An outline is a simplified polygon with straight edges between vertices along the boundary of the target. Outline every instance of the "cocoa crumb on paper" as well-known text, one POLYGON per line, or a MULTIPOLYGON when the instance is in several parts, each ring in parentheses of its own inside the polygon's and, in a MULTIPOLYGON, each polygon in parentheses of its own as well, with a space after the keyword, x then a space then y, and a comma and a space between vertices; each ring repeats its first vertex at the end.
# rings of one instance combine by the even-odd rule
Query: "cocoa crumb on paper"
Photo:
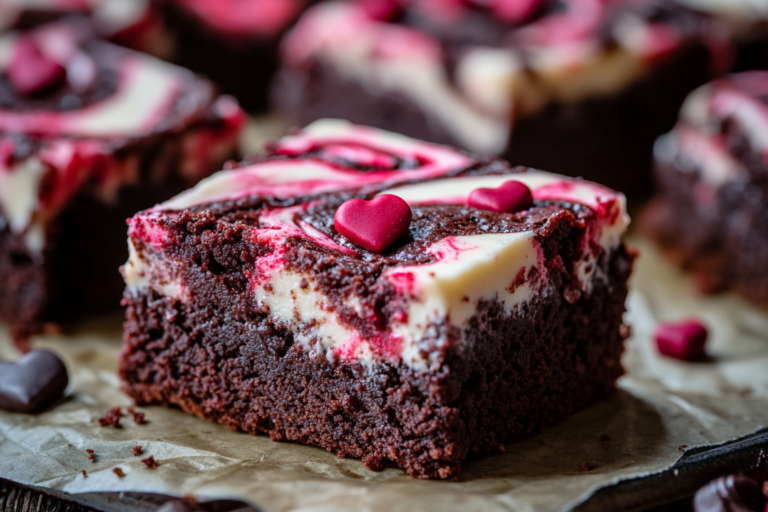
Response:
POLYGON ((121 411, 121 407, 113 407, 106 412, 105 416, 98 420, 100 426, 103 427, 111 426, 117 429, 121 429, 120 418, 123 416, 121 411))
POLYGON ((143 463, 147 466, 148 469, 153 469, 159 466, 159 464, 154 458, 154 456, 150 456, 140 461, 143 463))
POLYGON ((86 470, 81 470, 82 474, 84 478, 87 478, 87 474, 86 470))
POLYGON ((119 477, 121 478, 125 476, 125 474, 122 470, 122 469, 118 467, 119 468, 114 468, 112 471, 119 477))
POLYGON ((134 407, 127 407, 127 412, 133 417, 133 421, 137 424, 146 424, 147 422, 145 418, 145 413, 137 411, 134 407))
POLYGON ((142 447, 140 446, 136 446, 133 448, 133 452, 134 456, 140 456, 142 453, 142 447))
POLYGON ((95 453, 94 450, 90 449, 86 449, 86 451, 88 454, 88 460, 93 463, 97 462, 96 461, 95 453))

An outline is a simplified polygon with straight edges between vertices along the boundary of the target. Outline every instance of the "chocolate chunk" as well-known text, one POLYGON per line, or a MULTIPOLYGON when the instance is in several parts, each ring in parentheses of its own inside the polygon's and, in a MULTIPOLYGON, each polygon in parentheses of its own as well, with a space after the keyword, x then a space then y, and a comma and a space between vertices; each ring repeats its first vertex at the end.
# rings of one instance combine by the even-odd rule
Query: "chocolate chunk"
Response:
POLYGON ((52 352, 45 350, 35 350, 28 353, 16 362, 0 362, 0 408, 11 411, 29 413, 38 411, 52 404, 62 396, 69 382, 66 367, 59 357, 52 352))
POLYGON ((694 512, 764 512, 766 504, 766 499, 762 494, 759 485, 752 479, 736 475, 728 475, 714 480, 698 490, 694 498, 694 512))

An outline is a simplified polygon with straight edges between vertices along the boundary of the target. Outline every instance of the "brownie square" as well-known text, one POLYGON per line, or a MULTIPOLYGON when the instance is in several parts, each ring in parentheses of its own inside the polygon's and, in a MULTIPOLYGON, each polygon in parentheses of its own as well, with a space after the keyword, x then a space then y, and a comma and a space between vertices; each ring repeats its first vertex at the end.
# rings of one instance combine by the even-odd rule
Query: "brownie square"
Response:
MULTIPOLYGON (((500 451, 505 443, 561 419, 610 393, 622 370, 620 359, 628 329, 621 321, 634 254, 620 242, 628 222, 623 196, 597 184, 528 169, 343 121, 324 120, 272 145, 265 154, 201 182, 197 187, 130 219, 130 257, 123 269, 127 315, 120 368, 125 390, 139 404, 169 405, 235 429, 323 447, 343 457, 359 457, 373 470, 390 461, 419 478, 454 478, 469 453, 500 451), (340 235, 338 211, 352 200, 383 198, 407 203, 413 216, 406 234, 389 247, 376 253, 340 235), (529 187, 533 200, 516 211, 493 211, 468 206, 467 195, 480 188, 502 190, 511 181, 529 187)), ((362 217, 378 226, 389 217, 362 217)))
POLYGON ((269 84, 278 66, 278 44, 285 31, 292 25, 307 6, 317 0, 153 0, 153 6, 164 24, 166 32, 173 45, 171 57, 173 61, 209 77, 222 87, 223 91, 236 97, 248 112, 261 112, 266 110, 269 84))
POLYGON ((674 130, 657 140, 655 152, 658 194, 646 208, 642 217, 642 227, 676 262, 692 271, 700 289, 706 293, 730 289, 762 307, 768 307, 768 282, 764 277, 768 271, 768 215, 765 206, 768 202, 768 165, 766 161, 768 146, 768 72, 753 71, 733 75, 714 81, 693 92, 686 101, 674 130))
POLYGON ((46 322, 64 323, 98 311, 117 308, 123 285, 116 268, 125 260, 124 221, 134 213, 188 187, 222 166, 225 160, 235 155, 244 115, 233 98, 219 95, 211 83, 191 72, 91 37, 87 24, 62 22, 42 26, 30 32, 6 34, 0 43, 0 319, 10 323, 19 335, 40 331, 46 322))
POLYGON ((727 36, 711 29, 711 17, 674 3, 653 0, 596 2, 590 0, 522 2, 531 9, 508 13, 486 2, 454 2, 454 8, 434 9, 434 2, 418 0, 384 12, 366 7, 374 2, 355 1, 323 3, 308 10, 282 43, 282 66, 273 89, 276 107, 298 125, 324 117, 339 117, 486 154, 502 154, 511 161, 564 174, 591 179, 636 197, 651 192, 650 166, 654 139, 674 126, 677 111, 686 94, 709 79, 724 65, 713 57, 730 49, 727 36))

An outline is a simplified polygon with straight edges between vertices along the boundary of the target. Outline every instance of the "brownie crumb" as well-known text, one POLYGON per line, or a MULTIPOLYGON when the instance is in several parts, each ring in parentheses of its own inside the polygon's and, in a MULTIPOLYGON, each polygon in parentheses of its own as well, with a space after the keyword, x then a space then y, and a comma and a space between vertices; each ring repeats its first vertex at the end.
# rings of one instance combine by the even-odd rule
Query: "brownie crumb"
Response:
POLYGON ((125 476, 125 475, 122 469, 118 467, 119 468, 114 468, 112 471, 119 477, 121 478, 125 476))
POLYGON ((133 448, 133 452, 134 456, 140 456, 142 453, 142 447, 140 446, 136 446, 133 448))
POLYGON ((142 412, 133 412, 132 414, 134 422, 137 424, 146 424, 147 422, 145 418, 145 414, 142 412))
POLYGON ((153 469, 159 466, 159 463, 155 460, 153 456, 150 455, 150 456, 146 458, 141 461, 143 463, 147 466, 148 469, 153 469))
POLYGON ((610 442, 612 438, 609 435, 605 434, 600 437, 600 441, 603 442, 610 442))
POLYGON ((688 445, 681 445, 677 447, 678 451, 684 451, 687 447, 688 449, 688 445))
POLYGON ((90 449, 86 449, 86 451, 88 454, 88 460, 93 463, 97 462, 96 461, 95 453, 94 450, 90 449))
POLYGON ((582 463, 580 467, 580 471, 584 472, 588 472, 593 470, 599 467, 597 464, 590 463, 584 462, 586 463, 582 463))
POLYGON ((98 421, 100 426, 103 427, 111 426, 117 429, 121 429, 120 418, 123 416, 120 407, 115 407, 108 410, 104 417, 100 418, 98 421))
POLYGON ((84 478, 87 478, 87 474, 86 470, 81 470, 82 474, 84 478))

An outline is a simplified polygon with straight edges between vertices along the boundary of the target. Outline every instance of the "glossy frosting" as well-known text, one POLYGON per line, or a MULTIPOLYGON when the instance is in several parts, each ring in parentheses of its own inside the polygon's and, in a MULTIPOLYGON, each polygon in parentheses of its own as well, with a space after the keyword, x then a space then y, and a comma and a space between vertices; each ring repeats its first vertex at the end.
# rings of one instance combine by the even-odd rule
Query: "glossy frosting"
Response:
POLYGON ((219 173, 172 200, 134 217, 130 222, 131 257, 123 269, 129 293, 136 295, 152 291, 184 301, 190 296, 181 276, 181 263, 164 252, 169 242, 160 220, 188 207, 204 208, 207 203, 242 200, 252 196, 307 197, 309 201, 284 208, 271 207, 260 210, 258 224, 247 228, 254 241, 269 249, 254 265, 251 287, 260 306, 268 310, 274 320, 292 330, 297 341, 330 359, 354 359, 369 365, 381 360, 402 361, 415 368, 427 368, 430 362, 421 343, 438 325, 446 323, 463 329, 481 301, 497 300, 511 313, 548 288, 547 264, 532 231, 447 237, 425 248, 431 257, 430 264, 394 266, 379 278, 380 286, 393 290, 398 310, 384 331, 365 337, 336 313, 342 307, 364 318, 371 314, 355 296, 343 298, 344 304, 331 306, 331 299, 316 285, 317 276, 299 271, 287 264, 284 257, 291 240, 299 238, 314 246, 334 251, 341 257, 356 257, 360 249, 352 244, 336 242, 332 236, 301 220, 301 213, 325 200, 316 193, 364 191, 375 183, 383 193, 399 195, 411 205, 462 204, 473 188, 495 186, 512 179, 528 184, 536 200, 581 203, 594 211, 580 248, 584 253, 571 271, 578 281, 576 293, 589 293, 593 279, 602 279, 594 263, 601 253, 617 249, 628 223, 623 195, 586 181, 540 172, 462 177, 447 177, 478 162, 474 158, 456 150, 337 120, 322 120, 278 142, 273 150, 278 156, 250 166, 219 173), (328 164, 309 156, 280 161, 281 155, 298 155, 304 152, 353 158, 349 166, 328 164), (421 162, 409 169, 361 170, 351 164, 391 166, 395 162, 421 162))
MULTIPOLYGON (((42 248, 45 224, 84 186, 93 187, 97 195, 106 201, 112 200, 121 186, 135 182, 139 178, 136 156, 116 158, 113 152, 127 145, 168 130, 182 131, 182 169, 192 182, 197 181, 215 159, 222 159, 232 151, 242 122, 242 114, 234 100, 225 96, 214 101, 207 86, 199 90, 192 89, 190 84, 198 79, 189 71, 143 55, 102 43, 92 53, 85 51, 76 25, 57 24, 38 29, 35 33, 66 66, 68 86, 77 94, 77 80, 88 82, 106 64, 117 73, 116 89, 106 97, 75 110, 52 109, 0 110, 0 216, 13 232, 24 234, 33 253, 39 253, 42 248), (209 109, 224 122, 224 128, 214 131, 205 127, 190 129, 209 109), (16 149, 19 144, 33 145, 34 150, 18 157, 16 149), (200 152, 201 142, 206 143, 206 154, 200 152)), ((0 38, 0 67, 7 65, 16 35, 12 33, 0 38)))
MULTIPOLYGON (((467 149, 495 155, 503 151, 513 127, 513 119, 536 111, 552 101, 575 101, 585 97, 615 92, 640 77, 657 61, 676 49, 689 36, 672 24, 648 21, 631 8, 620 10, 622 2, 598 0, 569 0, 562 2, 563 8, 510 26, 506 34, 493 44, 465 44, 453 63, 453 77, 446 72, 446 56, 440 38, 408 25, 373 19, 359 3, 335 1, 323 3, 309 10, 284 41, 282 53, 288 66, 301 66, 314 59, 329 65, 344 78, 359 84, 376 94, 403 94, 467 149)), ((412 8, 436 19, 435 25, 454 23, 464 15, 462 3, 415 0, 412 8)), ((626 5, 651 4, 647 0, 626 5)))

